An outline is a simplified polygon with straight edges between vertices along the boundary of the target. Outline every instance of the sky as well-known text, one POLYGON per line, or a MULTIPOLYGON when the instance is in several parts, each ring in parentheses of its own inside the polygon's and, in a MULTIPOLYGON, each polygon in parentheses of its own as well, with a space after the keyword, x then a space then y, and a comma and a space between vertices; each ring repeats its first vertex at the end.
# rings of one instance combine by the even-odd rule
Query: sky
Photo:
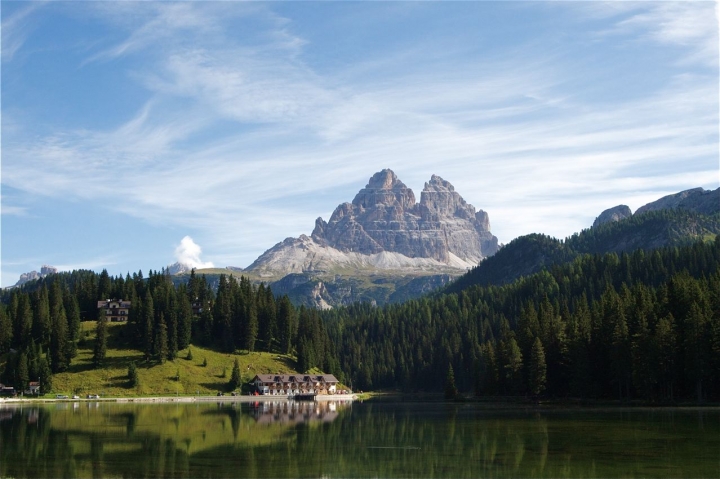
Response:
POLYGON ((418 195, 433 173, 449 181, 468 203, 489 213, 492 230, 502 244, 533 231, 563 238, 590 226, 602 210, 624 203, 633 210, 665 195, 696 187, 719 188, 718 2, 487 1, 483 2, 157 2, 83 1, 49 2, 1 1, 1 285, 12 286, 21 274, 50 264, 62 270, 89 269, 121 275, 158 270, 178 260, 200 267, 245 266, 282 239, 311 233, 318 216, 327 220, 337 205, 352 199, 374 173, 388 167, 418 195))

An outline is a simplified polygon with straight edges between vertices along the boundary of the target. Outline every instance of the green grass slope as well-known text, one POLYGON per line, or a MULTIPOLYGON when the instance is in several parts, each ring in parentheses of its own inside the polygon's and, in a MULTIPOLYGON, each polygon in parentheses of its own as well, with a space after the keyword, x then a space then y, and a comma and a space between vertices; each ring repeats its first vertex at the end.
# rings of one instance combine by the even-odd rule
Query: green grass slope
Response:
POLYGON ((177 359, 160 364, 156 362, 145 362, 143 354, 137 349, 131 349, 124 340, 125 323, 110 323, 107 356, 104 366, 97 369, 93 367, 92 357, 95 338, 95 322, 84 322, 78 353, 68 370, 53 376, 53 394, 100 394, 104 397, 163 395, 176 395, 215 394, 220 391, 226 391, 235 359, 239 360, 243 383, 247 382, 257 374, 297 372, 295 357, 261 352, 238 354, 228 354, 192 345, 192 360, 187 359, 188 349, 180 351, 177 359), (140 383, 137 387, 130 387, 127 375, 129 365, 133 360, 136 364, 140 383))

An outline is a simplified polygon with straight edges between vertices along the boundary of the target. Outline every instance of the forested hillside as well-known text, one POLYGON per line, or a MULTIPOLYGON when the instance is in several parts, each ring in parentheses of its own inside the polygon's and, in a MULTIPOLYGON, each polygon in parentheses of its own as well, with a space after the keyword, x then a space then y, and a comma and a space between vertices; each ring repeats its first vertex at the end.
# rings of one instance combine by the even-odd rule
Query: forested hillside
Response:
POLYGON ((342 368, 358 389, 396 388, 443 391, 450 371, 460 392, 484 395, 543 395, 559 397, 642 399, 659 401, 720 399, 720 236, 713 241, 627 254, 584 255, 504 286, 470 286, 459 293, 421 299, 382 308, 360 305, 322 313, 337 351, 342 368))
POLYGON ((622 221, 606 223, 575 234, 563 241, 541 234, 532 234, 519 237, 504 246, 493 256, 486 259, 468 273, 446 288, 446 292, 458 292, 472 285, 507 284, 521 277, 535 273, 546 267, 570 261, 582 254, 627 253, 640 249, 647 251, 666 246, 682 246, 701 239, 711 238, 720 233, 720 213, 707 215, 681 209, 663 209, 633 216, 622 221))
MULTIPOLYGON (((227 352, 262 351, 296 354, 300 372, 316 367, 343 378, 357 389, 399 388, 414 390, 459 392, 463 394, 640 399, 662 402, 682 400, 720 400, 720 236, 714 240, 633 253, 585 254, 503 286, 471 286, 457 293, 438 295, 379 308, 365 303, 323 312, 302 307, 296 310, 287 297, 276 298, 267 286, 254 286, 246 279, 221 276, 215 292, 204 278, 192 275, 188 283, 175 286, 164 271, 116 278, 87 271, 57 274, 4 292, 0 316, 0 355, 6 362, 0 381, 21 388, 32 378, 40 377, 46 390, 52 383, 52 374, 67 370, 75 356, 81 320, 96 320, 98 299, 121 298, 133 302, 128 321, 120 333, 125 344, 143 354, 146 366, 174 359, 190 342, 227 352)), ((102 368, 104 345, 99 338, 93 362, 102 368)), ((103 339, 101 320, 96 336, 103 339)), ((547 237, 533 237, 541 244, 547 237)))
MULTIPOLYGON (((31 379, 39 378, 44 392, 51 390, 53 373, 66 371, 76 356, 81 320, 100 320, 96 301, 111 298, 129 300, 131 304, 128 321, 121 335, 126 346, 143 352, 146 363, 159 363, 176 358, 179 351, 187 348, 191 342, 226 352, 243 351, 262 351, 297 354, 298 367, 304 371, 314 367, 342 376, 326 333, 317 311, 293 306, 287 297, 276 298, 270 289, 262 285, 254 286, 246 279, 220 276, 216 293, 204 278, 192 274, 188 283, 176 287, 166 272, 151 272, 147 279, 140 272, 131 276, 112 278, 104 271, 99 275, 90 271, 75 271, 71 273, 58 273, 4 292, 0 313, 0 357, 5 359, 5 366, 0 372, 0 381, 23 391, 31 379)), ((97 340, 93 362, 97 368, 102 367, 106 351, 104 321, 97 321, 97 340)))

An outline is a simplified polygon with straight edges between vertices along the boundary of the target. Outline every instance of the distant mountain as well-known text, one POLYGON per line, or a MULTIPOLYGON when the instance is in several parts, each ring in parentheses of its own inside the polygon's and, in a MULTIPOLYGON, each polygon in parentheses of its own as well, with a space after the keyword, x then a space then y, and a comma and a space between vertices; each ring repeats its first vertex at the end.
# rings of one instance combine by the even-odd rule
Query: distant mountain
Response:
POLYGON ((399 180, 393 170, 385 169, 373 175, 366 186, 358 192, 352 202, 338 205, 328 221, 318 218, 311 236, 302 235, 297 238, 287 238, 266 251, 245 269, 229 268, 258 282, 263 280, 277 294, 288 294, 295 303, 324 308, 360 301, 382 304, 419 296, 456 278, 498 250, 498 240, 490 231, 489 215, 481 209, 477 211, 456 192, 452 184, 435 175, 425 184, 418 203, 412 190, 399 180))
POLYGON ((177 274, 189 273, 193 269, 192 266, 180 262, 176 262, 171 265, 167 266, 166 271, 171 275, 179 275, 177 274))
POLYGON ((665 246, 680 245, 702 238, 713 239, 720 231, 720 188, 712 191, 697 188, 661 198, 638 209, 633 216, 627 206, 622 205, 606 210, 599 215, 592 227, 574 235, 563 241, 540 234, 534 234, 518 237, 500 249, 493 257, 489 258, 448 287, 447 292, 457 292, 471 285, 506 284, 522 276, 527 276, 549 266, 570 261, 582 254, 594 254, 630 252, 638 249, 651 250, 665 246))
POLYGON ((19 279, 15 286, 20 286, 30 281, 43 278, 51 274, 57 273, 57 268, 47 265, 43 265, 40 272, 34 271, 29 272, 21 274, 19 279))

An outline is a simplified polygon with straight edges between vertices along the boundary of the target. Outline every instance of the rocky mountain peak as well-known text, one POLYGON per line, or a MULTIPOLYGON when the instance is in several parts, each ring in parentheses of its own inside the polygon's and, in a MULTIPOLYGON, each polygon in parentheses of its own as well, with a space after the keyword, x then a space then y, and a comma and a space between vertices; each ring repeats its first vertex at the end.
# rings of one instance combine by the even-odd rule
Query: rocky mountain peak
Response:
POLYGON ((371 208, 379 206, 406 208, 411 208, 415 203, 415 198, 412 190, 399 180, 394 172, 389 169, 384 169, 371 177, 366 187, 359 191, 353 200, 351 204, 365 208, 371 208))
POLYGON ((424 219, 437 221, 441 218, 448 217, 458 217, 469 221, 473 221, 475 217, 475 210, 473 206, 466 203, 464 199, 456 192, 452 184, 436 175, 432 175, 431 180, 425 184, 423 191, 421 192, 420 211, 424 219))
POLYGON ((451 184, 435 174, 422 190, 420 203, 415 203, 415 196, 411 189, 399 180, 392 170, 384 169, 371 177, 366 187, 358 193, 352 203, 338 205, 328 222, 318 218, 311 238, 318 243, 345 252, 355 252, 363 254, 376 254, 384 251, 400 253, 411 258, 431 258, 446 263, 451 261, 451 254, 473 265, 498 250, 497 238, 490 234, 488 214, 482 211, 478 212, 459 195, 451 184))
POLYGON ((20 286, 30 281, 43 278, 51 274, 54 274, 58 272, 58 268, 48 265, 42 265, 40 273, 33 271, 21 274, 19 279, 15 285, 16 286, 20 286))
POLYGON ((610 208, 602 212, 595 220, 592 226, 596 227, 606 223, 616 222, 629 217, 633 215, 630 209, 627 205, 619 205, 612 208, 610 208))

